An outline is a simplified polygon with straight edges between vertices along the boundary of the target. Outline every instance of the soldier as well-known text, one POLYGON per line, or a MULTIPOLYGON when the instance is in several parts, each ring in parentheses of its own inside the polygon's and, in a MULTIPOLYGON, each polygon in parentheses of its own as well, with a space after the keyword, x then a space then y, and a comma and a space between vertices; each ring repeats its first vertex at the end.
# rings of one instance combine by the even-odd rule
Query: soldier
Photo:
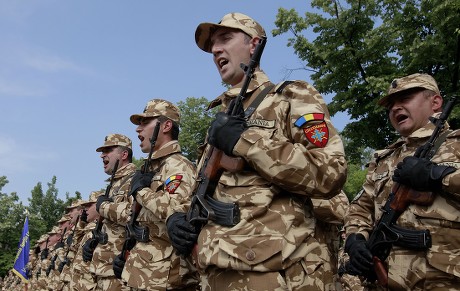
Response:
MULTIPOLYGON (((201 282, 203 290, 228 290, 232 289, 259 290, 326 290, 324 282, 328 273, 323 267, 329 256, 322 258, 321 245, 314 236, 316 226, 311 198, 330 198, 340 193, 346 178, 346 164, 342 142, 331 122, 327 106, 320 94, 309 84, 303 81, 283 82, 273 87, 265 73, 257 67, 243 100, 244 110, 235 106, 235 100, 244 87, 245 72, 239 65, 248 63, 261 39, 266 37, 265 31, 254 19, 239 13, 231 13, 224 16, 219 24, 203 23, 196 28, 195 39, 198 47, 212 55, 222 81, 232 87, 211 103, 210 107, 221 104, 221 111, 208 129, 208 145, 198 165, 199 170, 206 162, 211 146, 223 151, 227 156, 235 156, 245 160, 246 165, 240 170, 223 171, 213 193, 208 193, 218 204, 231 205, 234 216, 222 214, 221 207, 211 206, 216 215, 202 228, 197 241, 196 261, 203 274, 201 282), (234 110, 236 115, 226 113, 234 110)), ((196 232, 184 213, 177 212, 168 218, 168 232, 174 247, 182 254, 190 254, 196 239, 196 232)))
POLYGON ((71 275, 70 290, 75 291, 87 291, 92 290, 96 286, 95 277, 91 274, 90 269, 91 261, 85 262, 82 257, 83 245, 93 236, 92 231, 96 226, 96 221, 99 217, 99 214, 96 210, 96 205, 97 197, 104 194, 102 191, 92 191, 88 201, 81 202, 82 212, 78 226, 78 231, 75 236, 75 238, 78 242, 79 246, 75 255, 75 258, 71 267, 71 275))
POLYGON ((139 137, 141 150, 145 153, 153 152, 149 169, 144 169, 145 174, 139 171, 134 175, 130 193, 141 207, 136 223, 142 228, 149 230, 149 236, 145 239, 139 238, 126 259, 121 255, 114 260, 114 271, 134 290, 195 290, 198 283, 198 277, 191 262, 175 254, 166 231, 166 220, 173 213, 175 207, 188 201, 194 181, 195 169, 194 165, 181 154, 181 149, 178 141, 179 133, 180 113, 178 108, 168 101, 160 99, 154 99, 148 102, 143 113, 135 114, 130 117, 131 122, 137 126, 136 131, 139 137), (159 123, 158 136, 153 136, 154 130, 159 123), (151 138, 156 141, 153 149, 151 149, 151 138))
POLYGON ((69 226, 65 239, 65 245, 59 252, 58 258, 59 260, 59 264, 57 264, 57 268, 60 274, 60 281, 62 285, 62 290, 65 291, 70 290, 70 282, 71 280, 70 267, 75 257, 76 252, 79 244, 78 240, 79 232, 81 231, 77 231, 78 227, 78 223, 80 219, 80 206, 83 200, 76 200, 70 205, 66 207, 66 211, 71 220, 69 226))
POLYGON ((425 144, 433 132, 434 125, 429 118, 437 118, 442 110, 443 101, 437 84, 434 78, 427 74, 413 74, 400 78, 394 79, 389 87, 388 94, 379 100, 379 104, 387 109, 391 124, 401 136, 397 141, 383 150, 378 150, 369 166, 362 192, 352 202, 346 220, 346 229, 347 237, 344 250, 350 255, 349 273, 356 275, 366 275, 368 271, 373 269, 372 255, 367 246, 366 242, 376 222, 382 216, 382 208, 391 192, 394 181, 416 191, 426 191, 434 193, 434 201, 428 205, 410 204, 397 220, 397 225, 405 230, 393 246, 385 263, 388 271, 388 289, 393 290, 460 290, 460 275, 458 268, 460 261, 460 225, 458 219, 460 215, 460 171, 456 171, 460 166, 460 130, 452 131, 446 123, 434 147, 434 155, 430 160, 413 156, 416 149, 425 144), (429 240, 413 241, 409 242, 405 239, 405 233, 424 233, 427 229, 431 234, 431 247, 429 240))
POLYGON ((105 173, 111 176, 117 160, 119 161, 118 169, 115 173, 110 192, 108 196, 103 195, 99 196, 96 205, 96 209, 104 221, 102 232, 107 234, 108 242, 104 244, 98 243, 95 249, 92 249, 89 239, 83 247, 83 257, 85 261, 93 260, 89 270, 96 276, 96 286, 95 290, 129 290, 129 288, 123 285, 121 280, 117 279, 114 275, 112 267, 112 263, 115 256, 121 252, 125 235, 125 226, 129 217, 132 200, 128 195, 131 179, 137 167, 132 162, 132 144, 129 138, 120 134, 111 134, 106 136, 104 144, 96 149, 97 152, 101 152, 101 156, 105 173))

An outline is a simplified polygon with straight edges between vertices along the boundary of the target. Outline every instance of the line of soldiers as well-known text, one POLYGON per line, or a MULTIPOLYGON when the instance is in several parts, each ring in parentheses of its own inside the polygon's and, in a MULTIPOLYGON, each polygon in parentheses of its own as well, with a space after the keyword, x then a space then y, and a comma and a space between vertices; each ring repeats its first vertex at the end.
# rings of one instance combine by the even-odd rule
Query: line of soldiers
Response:
POLYGON ((460 278, 456 269, 458 258, 458 205, 455 195, 459 193, 458 131, 452 131, 443 125, 443 140, 435 145, 434 162, 411 155, 434 131, 431 121, 436 121, 442 109, 442 99, 435 80, 427 74, 414 74, 393 81, 387 94, 379 103, 388 109, 391 124, 403 137, 387 149, 377 152, 370 164, 363 190, 350 204, 342 189, 346 179, 347 166, 341 138, 332 124, 326 104, 315 88, 303 81, 287 81, 274 85, 257 65, 253 73, 249 65, 242 70, 241 64, 254 64, 266 36, 264 29, 253 19, 241 13, 229 13, 218 23, 200 23, 194 37, 199 48, 212 55, 223 82, 232 87, 210 103, 210 108, 221 104, 221 110, 212 122, 197 167, 183 156, 178 142, 180 118, 179 109, 169 101, 158 99, 150 100, 142 113, 130 115, 130 120, 136 127, 141 149, 147 156, 140 170, 132 164, 132 143, 125 135, 111 133, 96 151, 101 153, 104 170, 110 177, 105 191, 91 193, 89 200, 72 204, 53 230, 40 238, 30 261, 32 290, 345 290, 382 290, 381 286, 364 280, 374 267, 373 256, 367 243, 377 218, 390 210, 382 208, 391 192, 393 181, 419 191, 431 191, 436 194, 434 204, 421 206, 414 203, 400 214, 405 228, 389 225, 386 230, 428 235, 429 241, 419 242, 414 249, 413 243, 397 237, 382 271, 391 290, 459 290, 460 278), (221 173, 215 181, 207 166, 217 159, 216 152, 221 156, 216 171, 221 173), (338 277, 338 264, 346 266, 344 276, 338 277))

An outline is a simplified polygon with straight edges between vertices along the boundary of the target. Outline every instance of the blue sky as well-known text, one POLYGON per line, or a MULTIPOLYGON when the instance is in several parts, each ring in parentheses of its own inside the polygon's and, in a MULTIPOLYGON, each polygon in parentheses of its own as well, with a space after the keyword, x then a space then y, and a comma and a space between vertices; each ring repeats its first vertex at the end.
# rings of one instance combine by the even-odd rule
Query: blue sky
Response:
MULTIPOLYGON (((200 22, 218 22, 228 12, 240 12, 251 16, 263 25, 269 36, 261 63, 262 68, 275 83, 289 78, 310 81, 308 71, 297 70, 287 77, 288 70, 304 67, 287 43, 288 35, 272 37, 271 32, 275 27, 274 23, 278 8, 295 9, 302 14, 310 8, 309 1, 287 0, 234 0, 230 1, 208 0, 171 0, 167 1, 141 0, 132 1, 112 0, 89 1, 33 0, 0 1, 0 109, 0 176, 7 176, 9 182, 1 191, 5 193, 16 192, 25 204, 32 188, 41 181, 45 192, 53 176, 57 177, 58 194, 63 200, 66 192, 80 191, 85 199, 94 190, 105 188, 107 175, 103 171, 101 159, 95 149, 102 144, 105 136, 110 133, 122 133, 132 138, 135 158, 142 157, 134 125, 129 120, 130 114, 141 113, 148 100, 155 98, 164 98, 176 103, 190 97, 206 97, 209 101, 224 91, 210 55, 201 51, 194 42, 194 32, 200 22)), ((348 119, 340 114, 332 119, 336 127, 341 131, 348 119)), ((332 97, 325 97, 328 104, 332 97)))

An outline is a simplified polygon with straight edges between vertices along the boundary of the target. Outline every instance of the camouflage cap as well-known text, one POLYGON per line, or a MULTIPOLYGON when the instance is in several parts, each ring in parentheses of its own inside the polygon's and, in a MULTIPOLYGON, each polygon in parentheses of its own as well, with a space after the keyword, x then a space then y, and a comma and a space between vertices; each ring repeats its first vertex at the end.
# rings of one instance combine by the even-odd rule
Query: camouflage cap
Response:
POLYGON ((70 219, 72 218, 68 215, 63 215, 65 216, 62 216, 60 220, 57 221, 57 223, 62 223, 68 221, 72 220, 70 219))
POLYGON ((386 107, 389 105, 390 97, 396 96, 395 94, 409 89, 416 88, 422 88, 430 90, 434 92, 440 96, 440 92, 437 83, 431 75, 425 74, 415 73, 417 74, 413 74, 403 77, 394 79, 391 83, 388 90, 388 94, 379 100, 378 103, 380 105, 386 107))
POLYGON ((199 48, 206 52, 211 52, 211 37, 216 30, 220 28, 231 28, 240 30, 252 37, 266 37, 266 33, 260 24, 250 17, 246 15, 239 13, 228 13, 221 19, 219 23, 207 23, 207 22, 199 24, 195 32, 195 41, 199 48))
POLYGON ((103 149, 107 147, 120 146, 124 146, 129 148, 132 149, 132 143, 130 139, 126 136, 121 134, 110 134, 105 137, 104 145, 101 146, 96 149, 96 152, 102 152, 103 149))
POLYGON ((87 201, 82 201, 81 205, 83 206, 87 206, 88 205, 96 202, 98 197, 104 194, 104 192, 102 191, 92 191, 89 196, 89 200, 87 201))
POLYGON ((180 112, 179 108, 174 105, 170 102, 162 99, 153 99, 149 101, 144 109, 143 113, 131 115, 130 119, 133 124, 138 125, 140 124, 142 118, 151 118, 160 116, 164 116, 174 121, 179 124, 180 122, 180 112))
POLYGON ((46 241, 48 239, 49 235, 50 234, 45 234, 41 235, 39 239, 38 238, 37 243, 41 243, 46 241))
POLYGON ((48 232, 48 235, 59 234, 60 232, 60 230, 58 226, 53 226, 52 230, 48 232))
POLYGON ((75 208, 80 206, 83 201, 84 200, 79 199, 74 201, 73 201, 71 205, 67 206, 66 209, 67 211, 75 208))

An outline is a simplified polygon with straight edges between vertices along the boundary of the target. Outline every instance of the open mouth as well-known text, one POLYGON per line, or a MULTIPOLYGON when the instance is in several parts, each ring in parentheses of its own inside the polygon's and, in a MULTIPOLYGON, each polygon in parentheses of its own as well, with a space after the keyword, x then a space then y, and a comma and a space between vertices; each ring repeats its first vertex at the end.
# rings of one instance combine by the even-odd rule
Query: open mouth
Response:
POLYGON ((399 123, 407 119, 408 117, 407 115, 401 114, 397 116, 395 117, 397 118, 395 118, 398 123, 399 123))
POLYGON ((110 162, 107 160, 103 160, 104 167, 105 166, 110 162))
POLYGON ((228 64, 229 61, 227 59, 223 58, 222 58, 218 60, 218 64, 220 68, 221 68, 227 64, 228 64))
POLYGON ((138 135, 138 139, 142 142, 144 139, 144 137, 140 135, 138 135))

